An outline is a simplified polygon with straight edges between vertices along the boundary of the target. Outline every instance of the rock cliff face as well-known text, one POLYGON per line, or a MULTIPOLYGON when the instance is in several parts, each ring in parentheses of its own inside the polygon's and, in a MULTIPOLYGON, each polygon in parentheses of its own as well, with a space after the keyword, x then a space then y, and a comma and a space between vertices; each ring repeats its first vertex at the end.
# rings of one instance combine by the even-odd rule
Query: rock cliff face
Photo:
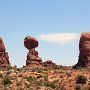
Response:
POLYGON ((10 66, 9 58, 8 53, 7 53, 5 48, 4 43, 1 37, 0 38, 0 67, 6 67, 10 66))
POLYGON ((75 65, 78 66, 90 68, 90 32, 85 32, 81 34, 81 36, 79 46, 79 51, 80 51, 79 55, 79 59, 77 64, 75 65))
POLYGON ((42 60, 39 56, 38 53, 39 52, 34 49, 37 47, 38 47, 38 41, 34 38, 30 36, 27 36, 24 40, 24 45, 29 51, 27 55, 26 66, 31 66, 38 67, 39 65, 39 67, 43 66, 42 60))

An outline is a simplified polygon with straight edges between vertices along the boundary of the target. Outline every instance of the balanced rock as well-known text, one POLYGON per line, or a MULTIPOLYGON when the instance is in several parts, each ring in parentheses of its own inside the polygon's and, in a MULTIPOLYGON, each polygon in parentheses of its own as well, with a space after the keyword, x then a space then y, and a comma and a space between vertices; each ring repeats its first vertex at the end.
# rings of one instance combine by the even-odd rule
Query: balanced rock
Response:
POLYGON ((78 66, 90 68, 90 32, 85 32, 81 34, 81 36, 79 46, 79 52, 80 50, 79 56, 78 63, 75 65, 78 66))
POLYGON ((9 58, 8 53, 7 53, 5 48, 4 43, 1 37, 0 38, 0 67, 6 67, 10 66, 9 58))
POLYGON ((28 36, 24 39, 24 45, 28 50, 38 47, 38 42, 34 37, 28 36))
POLYGON ((39 56, 38 53, 39 52, 34 49, 37 47, 38 47, 38 40, 30 36, 27 36, 24 40, 24 45, 29 51, 27 55, 26 66, 32 66, 36 67, 40 66, 41 67, 43 65, 42 60, 39 56))

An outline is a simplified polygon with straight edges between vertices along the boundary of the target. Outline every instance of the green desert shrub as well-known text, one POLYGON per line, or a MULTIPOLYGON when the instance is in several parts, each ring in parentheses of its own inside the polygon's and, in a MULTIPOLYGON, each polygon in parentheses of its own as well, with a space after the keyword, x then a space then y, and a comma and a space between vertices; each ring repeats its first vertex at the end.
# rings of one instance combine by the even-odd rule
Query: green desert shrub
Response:
POLYGON ((43 75, 38 75, 37 78, 43 78, 43 75))
POLYGON ((37 68, 32 68, 32 72, 36 72, 41 73, 43 72, 41 69, 37 68))
POLYGON ((3 83, 4 85, 12 83, 11 82, 11 77, 7 76, 5 76, 3 80, 3 83))
POLYGON ((30 82, 35 81, 36 78, 31 76, 27 77, 24 78, 28 79, 26 80, 30 82))
POLYGON ((71 73, 70 72, 66 72, 66 74, 69 78, 71 75, 71 73))
POLYGON ((30 85, 28 84, 26 84, 26 88, 30 88, 30 85))
POLYGON ((44 83, 44 86, 53 88, 54 90, 56 87, 56 83, 54 82, 48 82, 44 83))
POLYGON ((82 89, 85 90, 90 90, 90 87, 86 87, 88 88, 82 89))
POLYGON ((63 82, 60 86, 60 90, 64 90, 64 85, 63 82))
POLYGON ((10 72, 9 70, 6 74, 8 75, 12 73, 10 72))
POLYGON ((47 71, 48 71, 48 67, 46 67, 42 70, 47 71))
POLYGON ((44 84, 44 81, 43 81, 39 80, 41 81, 37 81, 33 84, 36 84, 38 86, 44 86, 45 82, 44 84))
POLYGON ((48 81, 48 75, 47 75, 45 76, 44 77, 44 81, 48 81))
POLYGON ((88 78, 84 75, 78 75, 76 78, 76 83, 78 84, 82 84, 86 83, 87 79, 88 78))
POLYGON ((11 66, 10 66, 6 69, 11 70, 14 68, 11 66))
POLYGON ((76 85, 75 88, 75 90, 81 90, 81 86, 80 85, 76 85))
POLYGON ((20 87, 16 90, 24 90, 24 89, 20 87))
POLYGON ((56 70, 62 69, 62 66, 60 65, 55 66, 51 67, 55 70, 58 69, 56 70))
POLYGON ((22 81, 17 81, 16 84, 18 86, 20 86, 22 83, 22 81))

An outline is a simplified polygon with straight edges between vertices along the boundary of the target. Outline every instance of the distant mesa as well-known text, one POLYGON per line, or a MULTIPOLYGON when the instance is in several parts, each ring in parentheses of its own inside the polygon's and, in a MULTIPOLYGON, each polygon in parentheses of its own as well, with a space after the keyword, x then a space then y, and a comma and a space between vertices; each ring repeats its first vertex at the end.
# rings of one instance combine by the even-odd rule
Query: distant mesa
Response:
POLYGON ((8 52, 6 52, 6 47, 5 49, 4 43, 1 37, 0 38, 0 67, 9 67, 10 65, 9 59, 8 52))
POLYGON ((78 62, 76 65, 77 66, 83 67, 90 68, 90 32, 85 32, 81 34, 81 36, 79 44, 79 52, 80 50, 78 62))

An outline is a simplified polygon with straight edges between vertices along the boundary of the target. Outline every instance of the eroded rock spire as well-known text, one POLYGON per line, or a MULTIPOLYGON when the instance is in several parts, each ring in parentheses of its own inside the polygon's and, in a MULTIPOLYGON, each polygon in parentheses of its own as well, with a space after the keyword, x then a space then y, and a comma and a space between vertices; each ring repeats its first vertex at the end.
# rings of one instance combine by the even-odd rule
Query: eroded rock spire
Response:
POLYGON ((0 67, 9 67, 10 65, 9 59, 8 52, 6 52, 6 49, 3 41, 1 37, 0 38, 0 67))

